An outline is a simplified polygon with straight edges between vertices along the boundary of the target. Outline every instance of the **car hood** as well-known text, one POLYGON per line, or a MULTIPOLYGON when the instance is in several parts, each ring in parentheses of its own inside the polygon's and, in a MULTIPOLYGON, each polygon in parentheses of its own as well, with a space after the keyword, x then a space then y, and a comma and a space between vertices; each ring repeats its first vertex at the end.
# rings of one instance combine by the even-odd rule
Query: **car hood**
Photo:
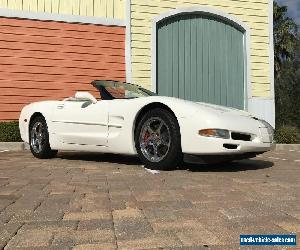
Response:
POLYGON ((200 102, 196 102, 197 104, 203 108, 208 109, 212 111, 218 112, 231 114, 236 115, 244 116, 248 117, 252 117, 252 116, 249 112, 242 110, 237 109, 228 107, 206 103, 200 102))
POLYGON ((237 109, 208 103, 200 102, 195 102, 181 99, 173 97, 158 96, 154 97, 149 97, 153 100, 150 101, 159 101, 170 105, 171 106, 175 107, 180 110, 182 108, 184 111, 184 113, 190 112, 192 113, 201 111, 210 113, 219 114, 237 115, 239 116, 252 117, 252 116, 249 112, 242 110, 237 109))

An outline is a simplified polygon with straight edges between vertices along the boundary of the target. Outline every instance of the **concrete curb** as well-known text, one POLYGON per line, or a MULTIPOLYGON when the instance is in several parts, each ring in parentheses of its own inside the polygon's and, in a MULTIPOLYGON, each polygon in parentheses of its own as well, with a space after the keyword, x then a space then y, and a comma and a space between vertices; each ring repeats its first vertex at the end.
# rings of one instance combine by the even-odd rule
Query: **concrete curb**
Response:
POLYGON ((21 142, 0 142, 0 151, 8 150, 9 151, 21 151, 29 149, 29 145, 27 143, 21 142))
MULTIPOLYGON (((13 151, 20 151, 27 150, 29 149, 29 145, 27 143, 21 142, 0 142, 0 151, 6 150, 13 151)), ((291 150, 300 151, 300 144, 276 144, 274 151, 275 150, 291 150)))
POLYGON ((276 149, 274 150, 289 150, 300 151, 300 144, 276 144, 276 149))

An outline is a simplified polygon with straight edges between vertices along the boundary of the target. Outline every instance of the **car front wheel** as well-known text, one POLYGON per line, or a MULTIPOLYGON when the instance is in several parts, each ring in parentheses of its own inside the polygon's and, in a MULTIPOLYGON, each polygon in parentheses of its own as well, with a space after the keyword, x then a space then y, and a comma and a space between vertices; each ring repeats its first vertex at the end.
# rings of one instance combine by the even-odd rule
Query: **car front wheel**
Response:
POLYGON ((49 136, 47 124, 43 116, 39 116, 35 118, 34 118, 30 125, 30 131, 29 129, 30 135, 30 149, 33 155, 38 158, 43 159, 50 158, 54 157, 57 153, 57 151, 51 149, 49 142, 49 136))
POLYGON ((173 169, 177 167, 181 164, 182 160, 181 141, 180 131, 178 123, 175 117, 168 111, 164 109, 160 108, 156 108, 147 112, 138 124, 135 135, 135 142, 137 151, 142 162, 149 168, 159 170, 168 170, 173 169))

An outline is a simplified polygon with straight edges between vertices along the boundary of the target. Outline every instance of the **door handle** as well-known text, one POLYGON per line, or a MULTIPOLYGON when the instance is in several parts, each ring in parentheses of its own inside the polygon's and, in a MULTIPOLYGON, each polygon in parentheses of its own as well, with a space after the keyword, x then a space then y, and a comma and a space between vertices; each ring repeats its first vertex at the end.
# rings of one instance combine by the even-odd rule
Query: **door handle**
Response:
POLYGON ((64 104, 61 104, 56 107, 59 109, 63 109, 64 108, 64 104))

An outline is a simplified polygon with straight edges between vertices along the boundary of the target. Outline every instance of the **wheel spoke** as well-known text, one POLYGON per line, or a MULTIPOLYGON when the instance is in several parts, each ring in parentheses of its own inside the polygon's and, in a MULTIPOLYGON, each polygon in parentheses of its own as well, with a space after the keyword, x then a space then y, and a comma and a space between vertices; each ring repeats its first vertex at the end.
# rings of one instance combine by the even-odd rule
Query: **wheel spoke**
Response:
POLYGON ((164 124, 161 120, 159 124, 159 125, 156 130, 156 132, 158 135, 159 137, 161 134, 161 130, 164 125, 164 124))
POLYGON ((146 129, 150 134, 151 137, 152 135, 154 132, 154 131, 151 127, 150 125, 152 124, 148 124, 146 128, 146 129))
POLYGON ((158 154, 158 148, 155 144, 155 147, 153 144, 153 148, 154 152, 153 150, 154 159, 157 159, 159 157, 158 154))

